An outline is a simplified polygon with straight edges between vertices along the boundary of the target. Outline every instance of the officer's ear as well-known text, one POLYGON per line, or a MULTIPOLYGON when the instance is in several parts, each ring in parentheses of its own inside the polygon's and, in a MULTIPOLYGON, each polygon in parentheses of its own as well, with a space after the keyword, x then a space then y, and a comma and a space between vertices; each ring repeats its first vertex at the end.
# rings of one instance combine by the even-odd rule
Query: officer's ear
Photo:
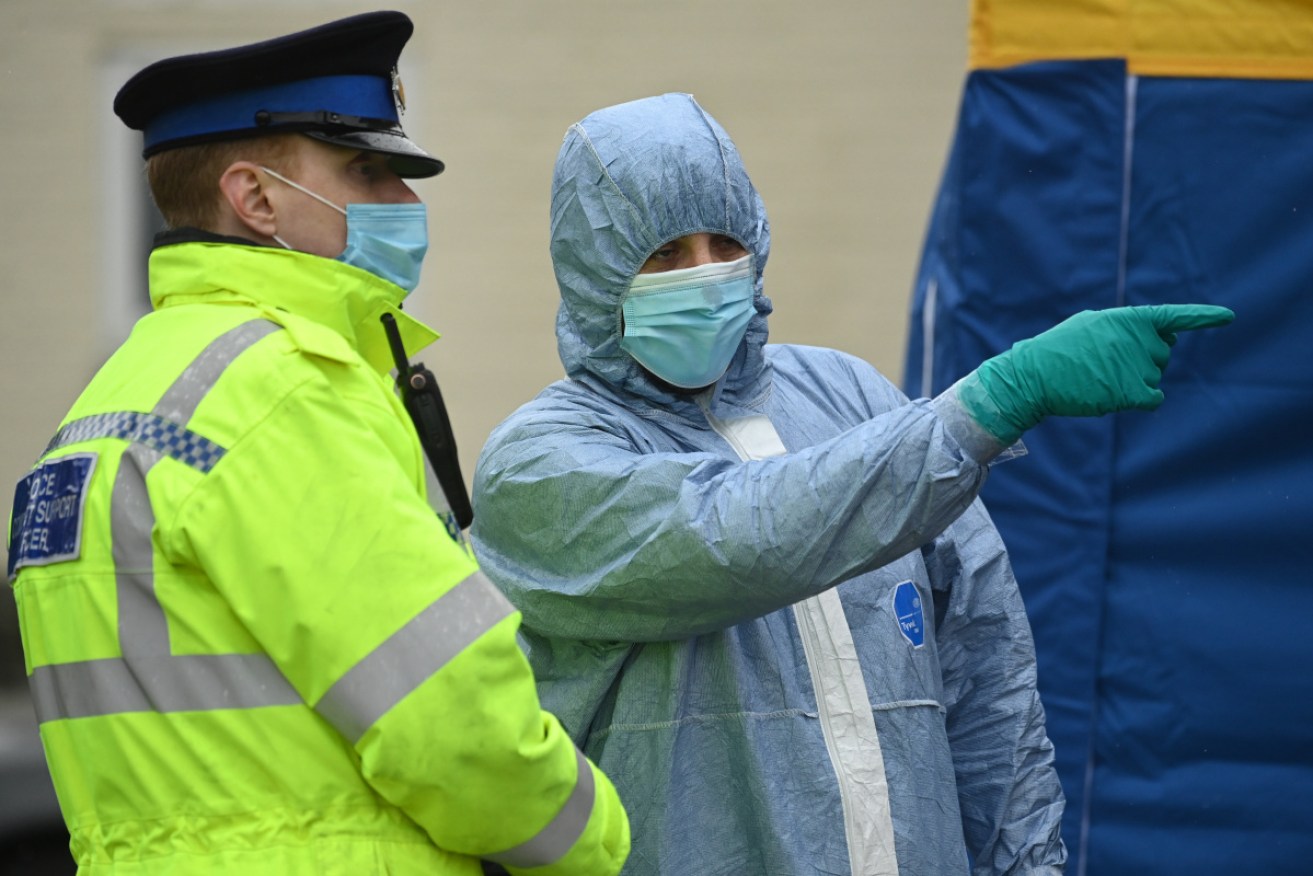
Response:
POLYGON ((277 232, 276 209, 269 197, 271 178, 255 163, 248 161, 237 161, 228 166, 219 178, 219 189, 223 202, 227 207, 228 219, 236 224, 235 232, 246 231, 245 237, 253 232, 261 238, 270 239, 277 232))

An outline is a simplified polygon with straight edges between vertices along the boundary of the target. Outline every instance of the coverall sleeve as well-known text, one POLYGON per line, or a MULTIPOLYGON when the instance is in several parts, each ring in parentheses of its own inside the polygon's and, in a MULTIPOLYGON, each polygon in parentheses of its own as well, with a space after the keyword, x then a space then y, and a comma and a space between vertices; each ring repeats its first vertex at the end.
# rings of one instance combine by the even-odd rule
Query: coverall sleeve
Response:
POLYGON ((254 431, 242 437, 189 498, 170 539, 174 551, 199 567, 305 701, 354 746, 364 782, 416 821, 442 850, 500 861, 512 871, 539 874, 613 874, 619 871, 630 847, 627 819, 611 782, 579 752, 553 716, 541 710, 532 673, 515 639, 520 616, 477 568, 470 554, 451 540, 419 492, 413 475, 399 461, 419 446, 385 396, 351 400, 329 381, 312 378, 288 394, 254 431))
POLYGON ((922 550, 934 592, 938 643, 947 719, 965 835, 977 876, 1012 874, 1060 874, 1067 855, 1060 836, 1064 799, 1053 762, 1053 749, 1045 731, 1044 713, 1036 687, 1036 661, 1031 631, 1003 543, 981 503, 975 502, 947 531, 922 550))
POLYGON ((527 406, 494 431, 479 461, 474 480, 474 543, 484 570, 505 590, 536 632, 552 637, 629 642, 677 639, 723 628, 791 604, 916 549, 940 532, 968 506, 984 481, 986 468, 961 451, 928 401, 909 403, 874 417, 829 440, 785 456, 744 462, 705 452, 667 452, 625 420, 625 414, 546 395, 527 406))

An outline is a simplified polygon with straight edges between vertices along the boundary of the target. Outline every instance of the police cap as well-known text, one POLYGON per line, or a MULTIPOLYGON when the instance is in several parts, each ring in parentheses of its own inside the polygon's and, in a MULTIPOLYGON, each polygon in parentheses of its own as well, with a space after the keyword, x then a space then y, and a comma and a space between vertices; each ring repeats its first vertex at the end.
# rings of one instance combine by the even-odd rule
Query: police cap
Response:
POLYGON ((401 177, 428 177, 442 172, 443 163, 414 144, 400 126, 405 96, 396 73, 397 58, 413 31, 412 21, 402 12, 382 11, 353 16, 278 38, 239 47, 160 60, 137 73, 117 93, 113 110, 129 127, 144 132, 143 157, 192 144, 296 131, 329 143, 387 154, 391 168, 401 177))

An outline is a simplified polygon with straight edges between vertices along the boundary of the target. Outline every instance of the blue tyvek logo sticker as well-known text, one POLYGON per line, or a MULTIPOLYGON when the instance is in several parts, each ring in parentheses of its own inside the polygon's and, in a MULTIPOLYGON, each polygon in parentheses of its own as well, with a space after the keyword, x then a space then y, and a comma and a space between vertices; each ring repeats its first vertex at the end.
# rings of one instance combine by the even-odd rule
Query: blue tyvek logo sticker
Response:
POLYGON ((19 568, 77 559, 80 554, 83 512, 89 483, 98 455, 90 453, 72 455, 44 463, 20 480, 15 492, 8 549, 7 573, 11 579, 19 568))
POLYGON ((925 629, 924 616, 920 594, 912 581, 905 581, 895 588, 893 596, 893 607, 900 631, 906 640, 915 648, 923 647, 925 637, 925 629))

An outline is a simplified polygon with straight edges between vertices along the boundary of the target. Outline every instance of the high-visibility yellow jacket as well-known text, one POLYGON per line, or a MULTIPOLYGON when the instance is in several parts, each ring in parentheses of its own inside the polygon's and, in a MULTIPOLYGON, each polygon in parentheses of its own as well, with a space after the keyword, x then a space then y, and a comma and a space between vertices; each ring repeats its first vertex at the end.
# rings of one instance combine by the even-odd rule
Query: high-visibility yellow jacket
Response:
POLYGON ((386 374, 391 359, 378 316, 393 312, 411 351, 437 336, 398 310, 402 289, 330 259, 198 235, 158 247, 149 261, 153 313, 145 317, 80 397, 33 472, 20 482, 11 521, 10 563, 30 681, 51 772, 82 874, 478 874, 482 857, 533 875, 618 873, 629 850, 628 822, 613 787, 539 706, 530 670, 515 641, 520 616, 478 570, 470 553, 450 537, 426 501, 422 449, 386 374))

